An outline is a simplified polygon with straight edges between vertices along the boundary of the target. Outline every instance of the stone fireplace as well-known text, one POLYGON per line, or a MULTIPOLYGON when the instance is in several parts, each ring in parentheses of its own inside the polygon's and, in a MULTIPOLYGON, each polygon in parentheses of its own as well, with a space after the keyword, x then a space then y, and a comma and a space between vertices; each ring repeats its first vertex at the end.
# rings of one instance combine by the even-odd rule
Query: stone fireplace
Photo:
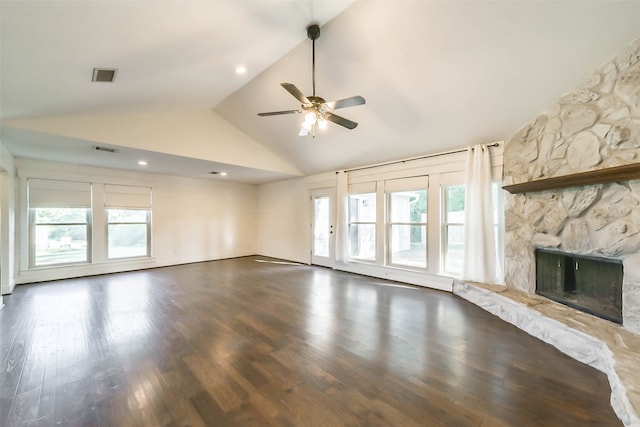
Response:
POLYGON ((567 254, 581 255, 616 260, 623 265, 622 302, 622 325, 634 333, 640 334, 640 278, 638 274, 640 263, 640 181, 625 182, 547 191, 514 196, 505 215, 507 242, 505 249, 506 281, 508 285, 529 293, 535 293, 536 274, 535 249, 557 249, 567 254))
MULTIPOLYGON (((530 191, 509 195, 505 212, 505 280, 507 285, 531 294, 535 293, 535 249, 554 249, 570 254, 601 257, 622 262, 624 272, 622 291, 622 325, 628 330, 640 335, 640 179, 627 179, 619 181, 547 189, 542 191, 530 191)), ((602 171, 604 176, 610 168, 640 163, 640 38, 599 70, 589 79, 569 93, 560 98, 558 102, 515 134, 505 144, 504 165, 505 184, 519 184, 592 171, 602 171)))

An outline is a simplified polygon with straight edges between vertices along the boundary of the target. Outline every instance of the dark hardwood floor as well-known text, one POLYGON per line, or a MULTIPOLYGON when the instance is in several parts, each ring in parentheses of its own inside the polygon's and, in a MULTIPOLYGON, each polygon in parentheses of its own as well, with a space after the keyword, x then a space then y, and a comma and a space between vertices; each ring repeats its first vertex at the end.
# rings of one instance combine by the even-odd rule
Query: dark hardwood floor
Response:
POLYGON ((20 286, 0 310, 0 426, 268 426, 549 426, 620 425, 609 404, 610 389, 606 377, 454 295, 316 267, 266 262, 259 256, 20 286))

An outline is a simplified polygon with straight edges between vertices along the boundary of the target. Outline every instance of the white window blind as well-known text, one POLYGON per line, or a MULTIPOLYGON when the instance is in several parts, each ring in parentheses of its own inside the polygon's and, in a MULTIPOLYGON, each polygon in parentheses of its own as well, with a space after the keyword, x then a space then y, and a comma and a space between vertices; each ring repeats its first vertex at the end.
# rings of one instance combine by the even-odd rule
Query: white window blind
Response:
POLYGON ((151 196, 152 192, 150 187, 127 186, 119 185, 105 185, 105 207, 108 208, 135 209, 150 209, 152 200, 151 196))
POLYGON ((363 183, 360 183, 350 184, 348 188, 349 188, 349 194, 354 194, 375 193, 376 191, 376 182, 367 182, 363 183))
POLYGON ((386 180, 384 184, 386 193, 405 191, 426 190, 428 186, 428 176, 419 176, 415 177, 403 178, 398 179, 386 180))
POLYGON ((28 178, 28 203, 30 208, 91 208, 91 183, 42 179, 28 178))

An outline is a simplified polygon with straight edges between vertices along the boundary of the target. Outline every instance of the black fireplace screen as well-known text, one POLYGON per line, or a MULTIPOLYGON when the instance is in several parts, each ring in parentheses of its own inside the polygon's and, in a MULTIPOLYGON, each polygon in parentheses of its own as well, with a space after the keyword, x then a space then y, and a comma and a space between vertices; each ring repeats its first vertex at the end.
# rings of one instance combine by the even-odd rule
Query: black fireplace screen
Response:
POLYGON ((555 251, 536 249, 536 293, 563 304, 617 323, 622 323, 622 301, 623 267, 620 261, 611 259, 582 256, 555 251))

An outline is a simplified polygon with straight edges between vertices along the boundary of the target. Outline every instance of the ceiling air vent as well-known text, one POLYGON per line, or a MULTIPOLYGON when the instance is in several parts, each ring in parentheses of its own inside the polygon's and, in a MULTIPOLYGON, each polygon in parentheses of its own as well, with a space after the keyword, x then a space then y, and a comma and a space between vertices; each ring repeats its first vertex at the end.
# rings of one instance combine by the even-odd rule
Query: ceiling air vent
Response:
POLYGON ((92 82, 113 82, 117 69, 98 68, 94 68, 93 71, 92 82))
POLYGON ((116 149, 111 148, 107 147, 98 146, 94 146, 93 149, 97 151, 100 151, 112 153, 116 153, 116 149))

